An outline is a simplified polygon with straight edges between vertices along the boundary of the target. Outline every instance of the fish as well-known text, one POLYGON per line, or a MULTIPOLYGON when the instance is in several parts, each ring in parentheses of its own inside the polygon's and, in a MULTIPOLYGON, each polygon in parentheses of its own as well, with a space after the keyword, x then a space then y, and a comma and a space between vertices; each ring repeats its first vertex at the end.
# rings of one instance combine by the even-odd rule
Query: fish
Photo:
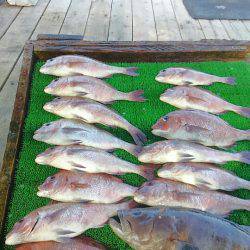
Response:
POLYGON ((58 97, 53 100, 45 104, 43 108, 47 111, 65 118, 73 119, 77 119, 87 123, 97 123, 112 127, 118 127, 123 129, 127 131, 133 138, 136 144, 141 145, 146 142, 147 138, 143 132, 128 122, 128 121, 113 110, 100 103, 94 101, 81 98, 73 97, 58 97))
POLYGON ((250 200, 246 200, 242 199, 226 194, 215 191, 198 188, 192 185, 176 181, 165 179, 156 179, 145 183, 135 192, 134 196, 134 200, 138 203, 150 206, 160 206, 183 207, 192 209, 196 209, 209 212, 221 216, 228 216, 231 211, 244 209, 250 211, 250 200))
POLYGON ((174 180, 193 185, 197 187, 204 188, 212 190, 220 190, 231 191, 242 188, 250 190, 250 181, 245 180, 237 176, 232 172, 219 167, 213 164, 205 163, 190 163, 169 163, 165 164, 162 168, 158 170, 157 174, 159 177, 174 180))
POLYGON ((146 100, 143 96, 144 90, 138 90, 127 93, 122 92, 117 90, 107 83, 100 79, 88 76, 72 76, 70 77, 64 77, 57 79, 53 80, 49 85, 45 87, 44 91, 46 93, 58 96, 62 96, 79 97, 91 99, 103 103, 111 103, 118 100, 123 100, 139 102, 143 102, 146 100))
POLYGON ((250 130, 242 130, 234 128, 225 121, 219 117, 208 113, 203 111, 195 110, 177 110, 167 114, 159 119, 156 124, 152 126, 152 134, 163 137, 169 139, 177 139, 186 140, 202 144, 206 146, 216 146, 220 148, 225 148, 232 147, 237 141, 244 140, 250 140, 250 130))
POLYGON ((112 218, 109 220, 109 224, 115 234, 130 245, 134 250, 150 250, 154 249, 161 250, 212 250, 232 249, 245 250, 249 249, 250 243, 250 227, 242 226, 220 217, 201 211, 182 208, 160 207, 148 207, 146 208, 137 208, 129 210, 118 211, 118 221, 112 218))
POLYGON ((107 222, 109 218, 116 215, 118 210, 134 208, 137 204, 133 201, 128 201, 118 204, 95 204, 73 203, 61 203, 53 204, 38 208, 27 215, 22 219, 15 223, 11 231, 7 234, 5 244, 8 245, 14 245, 31 242, 46 241, 51 241, 64 242, 83 233, 88 229, 101 227, 107 222))
POLYGON ((235 78, 233 77, 221 77, 201 72, 192 69, 179 67, 173 68, 172 67, 160 71, 158 75, 156 76, 155 80, 161 83, 167 83, 175 85, 203 85, 208 86, 206 85, 211 85, 216 82, 219 82, 231 85, 235 85, 235 78))
POLYGON ((144 147, 138 156, 138 160, 144 163, 164 164, 170 162, 199 162, 212 163, 223 164, 229 161, 238 161, 243 163, 250 164, 250 151, 245 151, 234 153, 213 149, 196 143, 180 140, 166 140, 164 141, 159 141, 144 147))
POLYGON ((197 87, 189 86, 178 86, 176 87, 167 89, 160 97, 160 100, 181 109, 193 109, 200 110, 211 113, 215 114, 219 114, 224 113, 228 111, 232 111, 236 113, 245 117, 250 118, 250 108, 235 105, 228 102, 215 95, 211 92, 197 87))
POLYGON ((110 133, 94 126, 86 123, 74 120, 64 119, 60 119, 55 121, 44 124, 41 128, 37 129, 34 134, 33 139, 44 142, 49 144, 58 145, 81 145, 93 147, 109 151, 112 151, 116 149, 122 149, 136 156, 140 151, 141 147, 124 141, 114 136, 110 133))
POLYGON ((83 75, 95 77, 100 78, 104 78, 112 76, 114 74, 122 74, 130 76, 138 76, 138 73, 135 71, 139 68, 135 67, 129 67, 125 68, 125 67, 112 66, 91 58, 85 56, 75 55, 63 55, 47 60, 45 64, 40 68, 40 73, 52 75, 62 77, 66 76, 83 75))
POLYGON ((37 195, 40 197, 44 197, 52 199, 57 201, 64 202, 79 202, 102 203, 115 203, 127 197, 133 196, 137 188, 126 184, 120 179, 111 175, 105 174, 78 173, 73 172, 64 170, 62 170, 54 175, 47 178, 43 184, 38 187, 37 195))
POLYGON ((107 248, 92 239, 93 238, 87 237, 75 237, 77 238, 69 239, 65 242, 61 243, 62 242, 48 241, 43 241, 39 242, 27 243, 22 244, 15 247, 16 250, 104 250, 107 248))
POLYGON ((154 168, 134 164, 130 162, 123 160, 112 154, 106 151, 93 148, 76 145, 70 146, 58 146, 54 148, 50 148, 36 157, 35 162, 42 165, 49 165, 61 169, 78 172, 96 173, 119 174, 130 173, 134 173, 142 176, 147 179, 152 179, 154 176, 154 168))

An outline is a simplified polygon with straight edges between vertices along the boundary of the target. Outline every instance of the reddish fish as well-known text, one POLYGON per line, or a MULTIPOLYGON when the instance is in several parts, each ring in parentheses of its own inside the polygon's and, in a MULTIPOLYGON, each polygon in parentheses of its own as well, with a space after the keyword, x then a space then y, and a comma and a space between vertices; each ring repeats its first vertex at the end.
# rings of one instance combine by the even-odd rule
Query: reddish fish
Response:
POLYGON ((202 145, 186 141, 178 140, 167 140, 165 141, 160 141, 144 147, 140 154, 138 156, 139 161, 146 163, 151 163, 160 164, 170 162, 202 162, 223 164, 229 161, 237 161, 245 163, 250 165, 250 152, 248 151, 236 153, 231 153, 223 151, 213 149, 202 145))
POLYGON ((221 82, 226 84, 233 85, 235 84, 235 78, 231 77, 220 77, 213 75, 197 71, 192 69, 184 68, 169 68, 161 71, 159 73, 156 77, 155 80, 162 83, 168 83, 176 85, 210 85, 214 83, 215 82, 221 82))
POLYGON ((127 93, 122 92, 117 90, 107 83, 100 79, 92 77, 86 76, 73 76, 71 77, 66 77, 60 78, 51 82, 44 90, 46 93, 58 96, 75 96, 87 98, 103 103, 110 103, 114 101, 120 100, 124 100, 142 102, 146 99, 142 96, 144 91, 142 90, 138 90, 127 93))
POLYGON ((178 181, 193 185, 201 188, 205 188, 215 190, 222 190, 231 191, 242 188, 250 189, 250 181, 245 180, 238 177, 233 173, 224 169, 214 166, 216 165, 205 163, 169 163, 164 165, 161 169, 158 170, 158 176, 164 178, 178 181))
POLYGON ((217 116, 208 113, 203 111, 195 110, 179 110, 171 112, 157 121, 157 122, 153 127, 152 133, 156 135, 161 136, 168 139, 176 139, 187 140, 199 143, 208 146, 215 146, 223 148, 229 147, 233 145, 236 141, 245 140, 250 140, 250 130, 240 130, 235 128, 231 126, 226 122, 217 116))
POLYGON ((58 76, 71 76, 80 74, 83 75, 101 78, 113 76, 111 75, 116 74, 122 74, 131 76, 135 76, 139 75, 136 73, 137 67, 129 67, 127 68, 108 65, 99 61, 92 59, 88 57, 76 55, 63 55, 50 59, 40 68, 40 72, 44 74, 48 74, 58 76))
POLYGON ((50 102, 49 102, 44 105, 44 109, 47 111, 66 118, 73 119, 78 119, 87 123, 97 123, 113 127, 118 127, 128 131, 133 138, 136 144, 140 145, 144 143, 147 139, 144 133, 140 130, 128 122, 128 121, 113 110, 100 103, 94 101, 81 98, 73 97, 59 97, 50 102))
POLYGON ((218 192, 209 190, 201 189, 191 185, 180 182, 173 181, 164 179, 157 179, 152 181, 144 183, 136 192, 134 196, 134 200, 139 203, 151 206, 162 206, 183 207, 193 209, 197 209, 215 214, 224 216, 229 214, 233 210, 245 209, 250 211, 250 200, 245 200, 225 194, 218 192))
POLYGON ((78 238, 69 239, 65 242, 61 243, 53 241, 46 241, 22 244, 15 247, 16 250, 105 250, 106 248, 102 245, 89 237, 76 237, 78 238))
POLYGON ((125 198, 133 195, 138 188, 126 184, 120 179, 111 175, 105 174, 76 173, 69 171, 61 171, 53 176, 48 177, 44 183, 40 186, 37 195, 41 197, 46 197, 57 201, 66 202, 80 202, 103 203, 115 203, 125 198))
POLYGON ((179 86, 167 89, 160 97, 160 100, 181 109, 195 109, 205 111, 210 113, 217 114, 223 113, 227 111, 232 111, 246 117, 250 118, 250 108, 243 107, 232 104, 228 102, 213 94, 212 92, 195 87, 189 86, 179 86))
POLYGON ((61 169, 80 172, 97 173, 117 174, 134 173, 142 176, 147 179, 152 179, 154 176, 154 170, 152 167, 148 167, 134 164, 130 162, 123 160, 110 153, 99 149, 76 145, 72 146, 60 146, 53 148, 48 149, 44 152, 38 155, 35 160, 37 164, 48 165, 61 169))
POLYGON ((122 149, 136 156, 141 149, 141 147, 124 141, 114 136, 110 133, 106 131, 99 129, 92 125, 74 120, 62 119, 45 124, 35 132, 33 139, 44 142, 49 144, 60 145, 74 145, 78 144, 92 147, 99 148, 105 150, 112 151, 116 149, 122 149))
POLYGON ((132 201, 128 201, 118 204, 95 204, 73 203, 59 203, 45 206, 37 209, 30 213, 18 222, 16 222, 12 230, 7 234, 5 244, 8 245, 15 245, 29 242, 50 241, 64 242, 71 238, 79 235, 86 231, 87 229, 101 227, 107 222, 109 218, 116 215, 118 210, 125 209, 129 209, 135 207, 136 203, 132 201))

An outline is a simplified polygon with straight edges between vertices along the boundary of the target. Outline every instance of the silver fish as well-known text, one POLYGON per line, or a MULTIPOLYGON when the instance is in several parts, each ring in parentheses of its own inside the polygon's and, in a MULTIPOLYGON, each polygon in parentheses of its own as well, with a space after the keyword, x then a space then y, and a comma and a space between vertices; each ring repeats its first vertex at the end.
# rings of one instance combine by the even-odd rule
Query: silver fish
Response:
POLYGON ((237 153, 231 153, 223 151, 213 149, 202 145, 186 141, 180 140, 166 140, 164 141, 160 141, 144 147, 141 152, 138 156, 139 161, 146 163, 150 163, 161 164, 169 162, 202 162, 223 164, 229 161, 237 161, 245 163, 250 164, 250 151, 245 151, 237 153))
POLYGON ((142 90, 138 90, 127 93, 122 92, 117 90, 107 83, 100 79, 92 77, 86 76, 73 76, 71 77, 63 77, 52 81, 44 90, 46 93, 58 96, 72 96, 70 97, 76 96, 80 97, 87 98, 103 103, 110 103, 119 100, 126 100, 131 101, 142 102, 146 99, 142 96, 144 91, 142 90))
POLYGON ((108 65, 104 63, 94 59, 85 56, 73 55, 63 55, 47 60, 45 64, 40 68, 40 72, 44 74, 48 74, 58 76, 71 76, 79 74, 84 75, 101 78, 113 76, 111 75, 115 74, 123 74, 131 76, 135 76, 139 75, 136 73, 137 67, 129 67, 127 68, 108 65))
POLYGON ((190 163, 171 163, 165 164, 162 168, 158 170, 158 176, 164 178, 178 181, 193 185, 201 188, 205 188, 213 190, 222 190, 231 191, 242 188, 250 189, 250 181, 245 180, 238 177, 232 172, 218 167, 212 164, 204 163, 190 163))
POLYGON ((48 177, 44 183, 38 187, 39 191, 36 193, 40 197, 46 197, 57 201, 66 202, 80 202, 103 203, 115 203, 125 198, 133 195, 138 188, 126 184, 120 179, 111 175, 105 174, 100 174, 78 173, 63 170, 52 176, 48 177))
POLYGON ((222 119, 217 116, 208 113, 203 111, 195 110, 178 110, 171 112, 159 119, 153 127, 152 133, 159 136, 169 139, 176 139, 187 140, 199 143, 208 146, 215 146, 223 148, 230 147, 235 144, 236 141, 245 140, 250 140, 250 130, 242 130, 234 128, 222 119))
POLYGON ((106 131, 99 129, 92 125, 74 120, 62 119, 42 125, 41 129, 36 130, 33 139, 55 145, 71 145, 78 144, 93 147, 99 148, 105 150, 109 150, 122 149, 136 156, 141 149, 141 146, 134 145, 124 141, 114 136, 110 133, 106 131))
POLYGON ((215 82, 221 82, 226 84, 233 85, 235 84, 235 78, 231 77, 220 77, 213 75, 197 71, 192 69, 184 68, 180 68, 176 67, 178 68, 168 68, 160 71, 158 75, 156 76, 155 80, 162 83, 167 83, 177 85, 210 85, 214 83, 215 82))
POLYGON ((178 86, 176 87, 167 89, 160 97, 160 100, 181 109, 195 109, 205 111, 210 113, 217 114, 223 113, 227 111, 232 111, 246 117, 250 118, 250 108, 238 106, 230 103, 213 94, 212 92, 196 87, 190 86, 178 86))
POLYGON ((44 105, 44 109, 47 111, 66 118, 73 119, 78 119, 85 122, 90 123, 97 123, 113 127, 119 127, 129 132, 133 138, 136 144, 140 145, 146 141, 146 137, 144 133, 140 130, 131 124, 124 118, 114 111, 102 104, 94 101, 81 98, 73 97, 59 97, 50 102, 49 102, 44 105))
POLYGON ((238 225, 232 222, 205 212, 197 210, 190 210, 182 208, 160 207, 150 207, 146 208, 140 208, 118 211, 118 221, 112 218, 109 220, 109 224, 114 232, 122 239, 128 243, 134 250, 221 250, 249 250, 250 242, 250 227, 238 225))
POLYGON ((235 197, 222 193, 215 191, 207 190, 198 188, 192 185, 186 184, 181 182, 173 181, 165 179, 157 179, 145 183, 135 192, 134 196, 134 200, 139 203, 151 206, 164 206, 179 207, 183 207, 191 209, 196 209, 209 212, 218 215, 227 216, 231 211, 244 209, 250 211, 250 200, 246 200, 235 197))
POLYGON ((5 244, 8 245, 15 245, 29 242, 48 241, 53 241, 62 242, 79 235, 90 228, 95 228, 103 226, 107 222, 109 218, 116 215, 118 210, 132 208, 136 206, 135 202, 131 201, 127 201, 119 204, 95 204, 73 203, 59 203, 45 206, 35 210, 16 223, 11 231, 7 234, 5 244))
POLYGON ((60 146, 53 148, 48 149, 44 152, 38 155, 35 160, 37 164, 48 165, 61 169, 73 171, 81 171, 91 173, 123 174, 126 173, 134 173, 142 176, 148 179, 152 179, 154 176, 154 169, 151 167, 140 166, 121 159, 103 150, 76 145, 72 146, 60 146))

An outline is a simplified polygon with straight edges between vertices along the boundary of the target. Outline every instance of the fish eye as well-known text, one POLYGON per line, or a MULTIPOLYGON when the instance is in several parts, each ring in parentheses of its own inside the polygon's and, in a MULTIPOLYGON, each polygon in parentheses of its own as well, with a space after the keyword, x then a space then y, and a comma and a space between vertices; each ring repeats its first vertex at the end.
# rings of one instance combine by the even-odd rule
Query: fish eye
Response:
POLYGON ((165 69, 163 70, 162 71, 162 72, 166 72, 166 69, 165 69))
POLYGON ((51 176, 50 179, 50 181, 54 181, 55 180, 55 176, 51 176))
POLYGON ((167 115, 163 117, 162 116, 163 121, 167 121, 168 120, 168 116, 167 115))
POLYGON ((48 123, 43 126, 47 126, 46 127, 51 125, 51 123, 48 123))
POLYGON ((20 223, 21 223, 25 220, 23 219, 21 219, 17 222, 20 223))

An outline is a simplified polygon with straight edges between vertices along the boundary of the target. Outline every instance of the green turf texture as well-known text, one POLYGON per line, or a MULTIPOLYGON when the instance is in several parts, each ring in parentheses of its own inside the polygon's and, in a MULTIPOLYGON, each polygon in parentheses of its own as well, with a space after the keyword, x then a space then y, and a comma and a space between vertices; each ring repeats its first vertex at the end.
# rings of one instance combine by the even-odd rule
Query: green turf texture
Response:
MULTIPOLYGON (((216 83, 213 85, 205 88, 210 90, 217 95, 235 104, 250 107, 250 69, 249 64, 242 62, 201 62, 199 63, 119 63, 113 65, 124 66, 138 66, 140 75, 137 77, 133 77, 121 75, 116 75, 106 81, 121 91, 127 92, 139 89, 143 89, 148 100, 143 103, 123 101, 119 101, 111 105, 116 110, 130 122, 146 133, 149 144, 162 139, 151 134, 151 126, 162 116, 175 109, 175 108, 159 100, 159 96, 166 89, 171 87, 171 85, 158 83, 154 79, 158 72, 164 68, 177 66, 182 67, 188 67, 205 72, 221 76, 232 76, 237 78, 237 86, 231 86, 221 83, 216 83)), ((37 188, 47 177, 57 172, 59 170, 52 167, 39 165, 34 162, 36 155, 42 152, 51 145, 36 141, 32 139, 34 131, 40 127, 45 123, 60 118, 43 110, 43 105, 54 97, 43 92, 44 87, 50 83, 56 77, 40 74, 39 69, 44 62, 37 62, 34 69, 32 83, 28 112, 24 126, 22 143, 18 162, 16 168, 14 188, 9 207, 6 226, 6 232, 10 231, 14 223, 23 217, 28 213, 41 206, 48 204, 49 200, 36 196, 37 188)), ((99 241, 111 249, 129 249, 128 245, 118 238, 107 225, 102 228, 88 230, 85 234, 99 241)), ((249 129, 250 120, 231 112, 221 115, 221 116, 232 125, 240 129, 249 129)), ((222 166, 236 173, 239 177, 250 180, 250 172, 249 167, 245 164, 235 162, 231 162, 222 166)), ((233 221, 240 224, 250 225, 250 212, 242 211, 236 211, 231 214, 229 218, 233 221)), ((137 186, 143 183, 144 179, 134 174, 127 174, 122 177, 127 183, 137 186)), ((105 128, 126 141, 132 142, 130 135, 126 132, 120 129, 115 129, 105 128)), ((238 142, 236 146, 230 149, 231 152, 245 150, 249 149, 250 142, 245 141, 238 142)), ((139 163, 134 157, 123 151, 117 149, 116 154, 130 162, 139 163)), ((237 190, 231 194, 246 199, 250 199, 250 191, 242 190, 237 190)), ((11 249, 11 247, 5 247, 5 249, 11 249)))

